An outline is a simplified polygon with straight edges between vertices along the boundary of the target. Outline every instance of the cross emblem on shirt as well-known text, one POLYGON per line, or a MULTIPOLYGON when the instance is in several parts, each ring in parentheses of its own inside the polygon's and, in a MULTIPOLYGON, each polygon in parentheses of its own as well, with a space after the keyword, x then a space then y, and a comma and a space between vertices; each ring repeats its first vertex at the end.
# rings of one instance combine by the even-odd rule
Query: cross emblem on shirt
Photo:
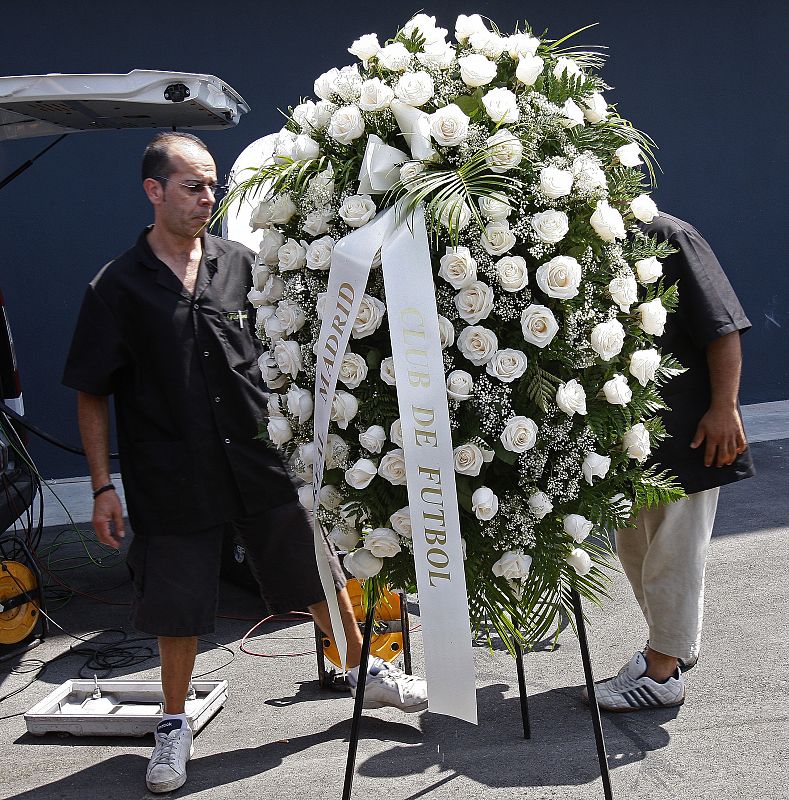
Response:
POLYGON ((226 317, 228 320, 235 321, 237 320, 240 328, 244 328, 244 323, 248 317, 248 313, 243 310, 239 310, 235 311, 226 313, 226 317))

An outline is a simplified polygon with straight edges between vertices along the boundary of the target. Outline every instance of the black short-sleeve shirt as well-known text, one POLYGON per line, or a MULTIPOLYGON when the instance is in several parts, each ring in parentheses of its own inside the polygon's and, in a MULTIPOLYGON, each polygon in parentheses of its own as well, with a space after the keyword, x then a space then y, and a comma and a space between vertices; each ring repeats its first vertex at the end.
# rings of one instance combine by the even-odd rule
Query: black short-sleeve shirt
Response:
POLYGON ((154 255, 147 241, 147 228, 134 247, 104 267, 87 287, 63 377, 64 385, 93 395, 114 395, 120 457, 129 517, 135 532, 147 535, 198 530, 224 522, 243 513, 253 513, 292 501, 297 495, 286 469, 276 452, 255 437, 266 414, 266 395, 257 363, 261 348, 254 334, 254 310, 246 299, 251 283, 252 253, 244 246, 206 234, 194 296, 190 295, 169 268, 154 255))
POLYGON ((662 352, 670 352, 688 369, 685 373, 672 379, 662 390, 663 397, 672 410, 662 415, 670 436, 654 451, 652 460, 671 470, 688 493, 694 493, 752 476, 754 471, 750 450, 738 456, 732 465, 724 467, 706 467, 703 462, 704 444, 695 450, 690 448, 698 423, 710 406, 711 391, 706 354, 706 346, 716 339, 736 331, 743 333, 751 326, 718 260, 707 242, 693 226, 675 217, 662 213, 650 223, 638 225, 643 232, 673 245, 679 251, 662 261, 666 285, 678 283, 679 305, 676 312, 668 315, 664 335, 656 341, 662 352))

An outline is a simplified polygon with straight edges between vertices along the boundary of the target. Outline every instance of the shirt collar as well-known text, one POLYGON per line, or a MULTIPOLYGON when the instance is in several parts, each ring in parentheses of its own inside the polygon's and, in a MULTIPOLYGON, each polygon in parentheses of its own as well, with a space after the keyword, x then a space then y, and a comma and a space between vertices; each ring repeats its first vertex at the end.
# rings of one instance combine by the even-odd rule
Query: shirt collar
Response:
MULTIPOLYGON (((135 247, 139 262, 150 269, 157 270, 166 265, 154 254, 148 241, 148 235, 154 226, 149 224, 140 234, 135 247)), ((203 236, 203 259, 211 264, 211 272, 215 271, 217 260, 224 255, 224 249, 221 245, 222 240, 208 234, 203 236)))

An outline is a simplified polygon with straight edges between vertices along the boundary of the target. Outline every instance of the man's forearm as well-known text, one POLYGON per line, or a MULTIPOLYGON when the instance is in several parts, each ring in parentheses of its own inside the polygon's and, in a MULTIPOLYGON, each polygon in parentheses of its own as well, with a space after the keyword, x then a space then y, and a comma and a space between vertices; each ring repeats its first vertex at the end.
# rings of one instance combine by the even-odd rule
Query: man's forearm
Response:
POLYGON ((109 406, 107 397, 78 392, 78 417, 79 427, 94 490, 110 481, 109 464, 109 406))
POLYGON ((711 407, 722 408, 736 408, 739 389, 742 358, 739 332, 735 331, 713 341, 707 346, 706 353, 711 389, 711 407))

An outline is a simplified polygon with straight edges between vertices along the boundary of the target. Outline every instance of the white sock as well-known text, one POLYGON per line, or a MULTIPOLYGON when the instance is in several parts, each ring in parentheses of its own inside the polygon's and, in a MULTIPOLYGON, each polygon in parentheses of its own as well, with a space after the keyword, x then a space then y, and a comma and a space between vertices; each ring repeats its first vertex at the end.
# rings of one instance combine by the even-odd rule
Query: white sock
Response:
MULTIPOLYGON (((384 662, 379 657, 372 657, 368 659, 368 674, 377 674, 384 662)), ((358 682, 358 679, 360 664, 355 667, 347 669, 347 673, 354 685, 358 682)))
POLYGON ((182 728, 190 727, 187 717, 185 713, 177 714, 169 714, 165 712, 162 715, 162 721, 173 719, 178 719, 182 721, 182 728))

